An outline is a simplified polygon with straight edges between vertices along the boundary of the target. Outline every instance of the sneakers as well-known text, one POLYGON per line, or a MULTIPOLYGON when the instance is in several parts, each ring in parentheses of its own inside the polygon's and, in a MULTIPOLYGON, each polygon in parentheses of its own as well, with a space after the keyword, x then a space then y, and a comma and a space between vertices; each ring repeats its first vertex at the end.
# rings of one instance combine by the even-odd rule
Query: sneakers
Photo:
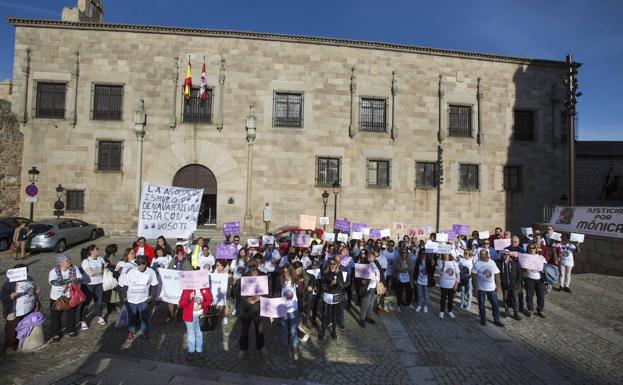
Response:
POLYGON ((423 310, 424 313, 428 313, 428 308, 429 307, 425 306, 424 305, 423 310))
POLYGON ((571 293, 571 292, 570 288, 566 287, 562 288, 562 291, 569 293, 571 293))
POLYGON ((304 343, 305 342, 309 340, 309 334, 305 333, 307 334, 302 335, 304 336, 300 338, 300 341, 304 343))
POLYGON ((53 335, 52 342, 56 342, 55 343, 60 341, 61 339, 61 337, 59 335, 55 335, 54 337, 53 335))
POLYGON ((526 311, 525 310, 524 315, 529 318, 532 316, 532 312, 530 311, 526 311))
POLYGON ((418 305, 415 309, 416 312, 420 312, 422 309, 422 307, 418 305))
POLYGON ((293 361, 298 361, 299 359, 299 354, 297 350, 294 350, 293 355, 293 361))
POLYGON ((537 311, 537 313, 536 313, 538 317, 542 318, 546 318, 546 317, 541 311, 537 311))
POLYGON ((129 350, 132 345, 135 338, 135 335, 129 331, 128 336, 124 343, 122 344, 121 348, 125 350, 129 350))
POLYGON ((107 323, 106 321, 103 317, 99 317, 98 322, 99 325, 103 326, 107 325, 107 323))
POLYGON ((223 323, 224 325, 228 325, 229 321, 228 322, 228 317, 223 317, 223 323))
POLYGON ((497 320, 494 320, 494 324, 499 327, 503 328, 504 326, 504 325, 501 321, 497 320))
POLYGON ((439 316, 438 314, 439 319, 443 319, 444 317, 444 312, 439 312, 439 316))
POLYGON ((412 304, 411 303, 408 307, 411 309, 415 309, 415 306, 412 304))
POLYGON ((82 321, 80 326, 80 330, 85 331, 89 329, 88 324, 87 326, 86 322, 82 321))
POLYGON ((449 313, 448 311, 448 314, 449 318, 454 319, 455 319, 455 316, 451 310, 449 313))

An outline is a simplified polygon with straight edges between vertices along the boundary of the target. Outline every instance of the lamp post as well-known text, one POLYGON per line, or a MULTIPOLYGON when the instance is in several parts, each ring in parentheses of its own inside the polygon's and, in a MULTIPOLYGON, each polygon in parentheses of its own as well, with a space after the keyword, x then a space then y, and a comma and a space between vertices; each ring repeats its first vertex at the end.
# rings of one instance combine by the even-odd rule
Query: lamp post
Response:
MULTIPOLYGON (((327 211, 327 206, 329 195, 329 193, 325 190, 322 194, 322 201, 324 206, 323 217, 326 217, 327 211)), ((323 225, 323 231, 326 230, 326 225, 327 224, 323 225)))
POLYGON ((65 206, 63 201, 62 200, 64 189, 60 183, 56 188, 57 196, 57 200, 54 204, 54 209, 56 210, 52 213, 59 218, 64 215, 64 211, 63 210, 65 206))
POLYGON ((31 183, 26 189, 26 193, 28 194, 30 203, 30 212, 29 219, 32 223, 33 219, 34 203, 36 201, 36 197, 38 192, 36 185, 37 180, 38 182, 38 177, 40 173, 38 169, 34 166, 28 171, 29 179, 31 183))
POLYGON ((337 179, 332 183, 334 198, 334 230, 336 241, 337 239, 337 231, 336 227, 337 215, 337 198, 340 191, 340 184, 338 180, 337 179))
POLYGON ((249 113, 246 118, 246 140, 248 144, 248 156, 246 190, 244 225, 245 228, 249 228, 252 223, 253 217, 251 213, 250 202, 252 184, 251 183, 252 167, 253 147, 256 136, 256 117, 254 113, 254 104, 249 105, 249 113))
POLYGON ((138 146, 137 149, 137 158, 136 181, 136 207, 138 208, 140 204, 142 179, 142 160, 144 136, 145 136, 146 115, 144 105, 144 101, 141 97, 138 101, 137 107, 134 111, 134 131, 137 137, 138 146))

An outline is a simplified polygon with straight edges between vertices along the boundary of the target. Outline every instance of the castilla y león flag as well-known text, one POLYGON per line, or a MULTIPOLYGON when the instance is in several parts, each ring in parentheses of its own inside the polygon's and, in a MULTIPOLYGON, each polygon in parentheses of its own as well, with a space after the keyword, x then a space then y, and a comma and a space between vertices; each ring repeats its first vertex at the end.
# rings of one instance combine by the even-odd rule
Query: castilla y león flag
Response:
POLYGON ((206 76, 205 63, 203 63, 201 77, 201 83, 200 92, 201 102, 203 103, 206 101, 207 97, 207 87, 206 76))
POLYGON ((188 100, 191 97, 192 79, 191 67, 190 58, 187 65, 186 74, 186 75, 183 86, 184 98, 188 100))

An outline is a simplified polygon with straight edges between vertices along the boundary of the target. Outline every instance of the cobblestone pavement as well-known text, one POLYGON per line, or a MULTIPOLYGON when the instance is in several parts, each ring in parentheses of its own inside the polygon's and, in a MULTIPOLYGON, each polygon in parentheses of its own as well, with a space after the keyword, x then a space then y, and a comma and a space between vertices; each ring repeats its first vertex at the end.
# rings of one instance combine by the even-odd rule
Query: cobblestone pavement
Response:
MULTIPOLYGON (((506 328, 500 329, 490 324, 484 327, 479 324, 475 305, 471 312, 455 311, 457 318, 440 320, 436 317, 438 308, 436 290, 431 297, 431 310, 428 314, 416 313, 411 309, 405 309, 400 313, 386 313, 377 325, 361 329, 350 314, 346 315, 346 330, 338 332, 338 339, 334 342, 328 335, 323 342, 318 340, 315 331, 302 348, 302 359, 292 363, 280 341, 278 322, 271 326, 266 320, 268 357, 264 358, 251 348, 246 359, 237 358, 240 327, 235 316, 230 318, 230 324, 205 334, 206 359, 191 365, 250 375, 306 381, 327 384, 406 384, 410 383, 471 384, 613 384, 623 383, 623 375, 619 369, 623 363, 623 307, 623 278, 589 275, 573 276, 572 294, 553 292, 546 297, 546 319, 504 320, 506 328)), ((0 384, 48 383, 73 373, 95 353, 187 365, 184 358, 184 323, 179 321, 166 324, 164 306, 152 316, 152 335, 150 339, 139 338, 129 350, 121 350, 126 330, 92 324, 91 328, 73 339, 67 338, 56 344, 49 344, 36 353, 2 354, 0 360, 0 384)), ((43 304, 47 315, 49 286, 46 282, 47 273, 54 263, 54 253, 42 253, 28 259, 30 273, 41 283, 43 304)), ((0 274, 14 265, 12 256, 6 252, 0 254, 0 274)), ((67 252, 78 262, 80 246, 67 252)), ((102 247, 112 240, 104 238, 95 242, 102 247)), ((129 240, 114 240, 124 246, 129 240)), ((4 319, 0 325, 3 334, 4 319)))

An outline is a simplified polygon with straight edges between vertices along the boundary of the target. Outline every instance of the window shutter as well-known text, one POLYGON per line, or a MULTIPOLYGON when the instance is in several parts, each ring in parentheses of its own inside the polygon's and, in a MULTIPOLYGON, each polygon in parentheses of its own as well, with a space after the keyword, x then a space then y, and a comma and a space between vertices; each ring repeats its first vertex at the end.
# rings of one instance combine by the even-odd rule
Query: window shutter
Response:
POLYGON ((368 159, 366 167, 366 186, 369 186, 370 184, 370 178, 369 180, 370 172, 370 162, 368 159))

